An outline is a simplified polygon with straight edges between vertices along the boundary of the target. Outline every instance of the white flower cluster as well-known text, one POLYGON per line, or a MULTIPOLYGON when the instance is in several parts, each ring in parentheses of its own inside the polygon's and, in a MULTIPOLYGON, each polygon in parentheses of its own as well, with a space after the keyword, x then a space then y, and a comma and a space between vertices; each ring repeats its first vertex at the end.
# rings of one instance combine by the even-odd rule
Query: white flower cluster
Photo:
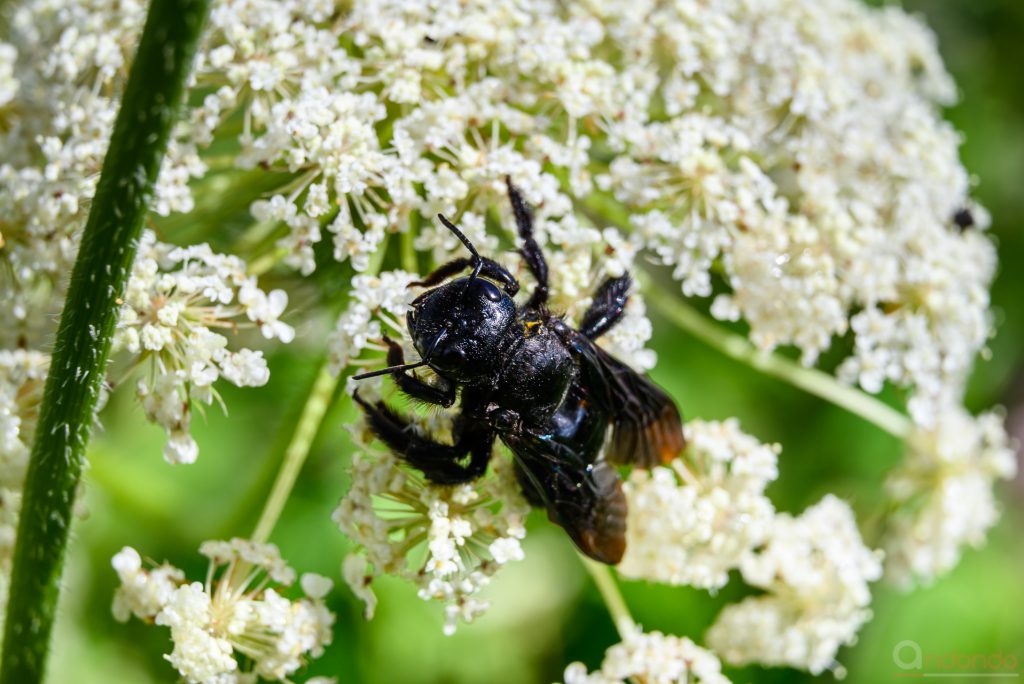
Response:
MULTIPOLYGON (((145 14, 146 3, 133 1, 75 0, 58 3, 47 0, 25 0, 12 7, 5 37, 9 44, 0 45, 0 217, 0 291, 0 317, 6 322, 0 333, 0 344, 9 345, 16 341, 36 347, 52 330, 46 325, 57 310, 99 175, 123 86, 145 14)), ((160 215, 192 209, 188 180, 206 172, 191 142, 177 136, 171 144, 155 189, 153 208, 160 215)))
POLYGON ((687 450, 667 466, 648 471, 635 469, 624 486, 629 506, 626 554, 618 569, 623 575, 671 584, 686 584, 701 588, 715 590, 727 584, 729 571, 740 564, 741 559, 769 535, 775 509, 764 493, 765 487, 777 477, 778 447, 762 444, 739 430, 738 420, 732 419, 722 422, 692 421, 686 425, 687 450))
POLYGON ((39 352, 19 350, 14 351, 0 350, 0 615, 6 614, 8 585, 16 538, 24 479, 26 474, 32 441, 39 413, 45 379, 49 364, 50 357, 39 352))
POLYGON ((997 480, 1009 480, 1015 476, 1017 467, 1016 456, 1003 424, 1003 416, 997 413, 987 413, 975 418, 958 408, 941 416, 934 429, 918 431, 909 441, 909 452, 901 466, 886 480, 886 490, 896 510, 889 518, 890 526, 886 533, 887 577, 904 586, 911 586, 915 579, 927 581, 948 571, 956 565, 965 546, 982 546, 988 530, 998 519, 998 508, 992 489, 997 480))
POLYGON ((221 377, 240 387, 264 385, 270 376, 262 352, 245 348, 230 352, 227 337, 213 330, 257 327, 265 338, 291 342, 295 330, 279 320, 289 299, 283 290, 261 291, 240 258, 215 253, 205 244, 179 248, 157 242, 151 232, 144 233, 124 298, 114 342, 115 349, 124 349, 135 357, 135 365, 150 362, 150 373, 138 382, 137 391, 148 419, 162 426, 169 437, 163 453, 170 463, 192 463, 199 450, 189 431, 192 401, 208 404, 217 396, 212 384, 221 377))
MULTIPOLYGON (((197 152, 215 141, 236 152, 210 161, 231 183, 266 172, 282 179, 267 195, 241 197, 287 265, 305 277, 315 270, 314 248, 329 234, 335 259, 359 271, 329 344, 333 370, 379 362, 386 333, 416 359, 403 321, 417 276, 407 271, 368 273, 394 233, 436 265, 465 249, 433 216, 449 214, 477 246, 531 286, 521 260, 495 250, 518 243, 504 184, 509 175, 535 210, 536 236, 550 263, 553 308, 578 321, 596 284, 633 268, 642 251, 670 267, 685 297, 708 297, 714 318, 745 322, 758 347, 795 346, 809 366, 839 338, 852 346, 837 375, 873 394, 889 382, 909 389, 909 410, 919 427, 906 462, 886 483, 897 510, 889 530, 890 573, 897 579, 934 576, 954 565, 964 544, 979 544, 996 517, 991 484, 1014 473, 1012 454, 996 417, 969 418, 959 407, 969 367, 992 330, 987 289, 996 265, 985 214, 969 197, 969 178, 957 157, 958 137, 938 111, 956 95, 927 28, 895 7, 869 8, 858 0, 722 0, 708 2, 508 0, 373 0, 339 5, 331 0, 234 0, 215 4, 191 84, 195 106, 173 135, 152 206, 159 216, 193 209, 190 181, 208 173, 197 152)), ((763 490, 777 475, 777 453, 726 423, 690 423, 688 452, 669 466, 632 474, 626 486, 631 511, 624 574, 714 590, 738 567, 747 582, 768 592, 725 609, 708 638, 728 661, 791 665, 822 672, 868 617, 868 584, 881 574, 879 555, 865 548, 847 505, 830 496, 797 518, 775 514, 763 490)), ((0 345, 40 348, 50 332, 93 194, 146 7, 138 0, 21 0, 0 37, 0 345)), ((289 342, 295 331, 280 320, 288 296, 261 290, 241 259, 200 246, 171 247, 146 234, 125 297, 115 343, 149 371, 137 386, 147 417, 167 430, 166 459, 191 463, 199 451, 189 432, 191 412, 218 398, 212 384, 221 377, 238 386, 264 385, 269 375, 261 351, 229 349, 225 330, 256 327, 266 338, 289 342)), ((404 577, 446 606, 446 632, 486 608, 477 593, 503 564, 522 557, 524 502, 506 458, 497 458, 485 478, 464 487, 435 487, 387 453, 369 450, 354 459, 353 487, 334 514, 339 526, 362 546, 344 562, 343 576, 373 613, 372 580, 383 573, 404 577)), ((207 584, 191 583, 172 565, 146 571, 131 548, 114 558, 122 582, 114 610, 170 626, 175 645, 170 661, 189 682, 247 682, 258 676, 283 680, 330 638, 323 580, 308 579, 305 599, 289 602, 261 579, 287 585, 295 578, 272 548, 237 542, 204 545, 213 566, 207 584)), ((0 560, 6 559, 46 356, 33 352, 0 352, 0 560)), ((600 673, 570 665, 566 681, 724 681, 715 658, 684 638, 637 634, 610 650, 600 673)), ((644 301, 634 295, 625 318, 601 343, 639 371, 655 365, 644 301)), ((417 418, 434 436, 451 437, 446 415, 417 418)), ((365 394, 379 393, 387 379, 364 383, 365 394)))
POLYGON ((994 249, 982 232, 987 217, 968 197, 968 177, 957 158, 958 137, 937 111, 956 94, 927 29, 897 8, 871 9, 854 0, 771 0, 754 6, 744 0, 697 4, 629 1, 564 5, 553 0, 408 3, 383 0, 359 3, 338 17, 329 3, 246 0, 218 6, 200 61, 197 85, 210 91, 192 118, 192 135, 204 145, 233 111, 245 110, 239 165, 293 172, 299 180, 252 209, 260 220, 281 222, 289 263, 306 274, 314 268, 312 250, 324 226, 334 236, 335 256, 363 270, 387 234, 420 228, 415 244, 440 260, 454 241, 429 223, 437 211, 456 213, 472 240, 480 239, 495 206, 510 226, 501 180, 508 173, 537 208, 538 240, 549 248, 560 294, 555 304, 572 311, 604 273, 615 275, 644 247, 672 266, 687 295, 716 296, 713 313, 723 319, 745 318, 759 346, 796 345, 809 364, 839 336, 853 330, 854 352, 841 375, 875 392, 885 380, 910 386, 915 419, 928 424, 942 407, 958 401, 969 365, 991 330, 986 289, 994 269, 994 249), (965 206, 975 214, 975 228, 960 231, 951 218, 965 206), (611 216, 621 216, 618 229, 597 229, 611 216), (725 288, 713 286, 712 273, 723 276, 725 288))
POLYGON ((957 400, 968 367, 990 331, 986 287, 994 271, 992 244, 976 230, 960 232, 951 220, 958 209, 969 206, 967 176, 957 158, 958 136, 939 116, 935 105, 950 101, 955 92, 926 29, 897 9, 874 10, 848 0, 778 0, 753 6, 739 0, 710 6, 645 4, 607 10, 605 17, 616 20, 615 34, 636 39, 629 45, 656 60, 661 45, 677 61, 671 77, 659 86, 669 118, 636 125, 628 119, 611 131, 625 149, 598 181, 634 210, 632 221, 645 242, 675 267, 686 294, 713 295, 711 272, 718 261, 732 293, 718 296, 712 312, 724 319, 746 318, 754 341, 765 348, 794 343, 808 364, 852 323, 857 345, 843 373, 877 392, 880 377, 916 388, 915 416, 925 421, 936 405, 957 400))
POLYGON ((707 634, 707 644, 727 662, 738 665, 753 663, 800 668, 817 674, 829 668, 839 669, 834 659, 839 648, 854 641, 858 630, 871 617, 869 584, 882 576, 881 553, 867 548, 862 541, 852 511, 846 503, 830 494, 796 518, 780 513, 771 526, 769 537, 760 549, 745 556, 739 567, 744 581, 768 592, 725 607, 707 634))
POLYGON ((205 542, 199 550, 212 564, 205 583, 187 581, 182 571, 167 564, 147 571, 138 552, 126 546, 111 561, 122 583, 115 594, 112 610, 116 619, 126 622, 132 615, 147 622, 170 627, 174 649, 166 658, 189 684, 253 684, 258 677, 271 681, 285 681, 311 658, 318 657, 331 640, 334 617, 322 602, 333 586, 329 579, 308 572, 299 580, 305 597, 293 601, 281 595, 280 588, 296 581, 295 571, 286 565, 275 546, 237 539, 205 542), (252 667, 242 672, 238 658, 252 667))
POLYGON ((335 329, 328 340, 331 368, 336 374, 352 363, 362 364, 379 363, 380 359, 357 359, 364 349, 385 351, 381 341, 385 335, 403 343, 406 352, 415 353, 409 339, 405 320, 409 305, 415 294, 408 285, 417 279, 416 275, 401 271, 389 271, 377 276, 366 274, 357 275, 353 278, 350 294, 351 300, 337 322, 335 329))
POLYGON ((565 684, 624 684, 628 682, 643 682, 647 684, 729 684, 729 680, 721 673, 721 664, 714 654, 696 645, 689 639, 655 632, 645 633, 636 631, 618 644, 608 649, 600 670, 588 674, 586 666, 578 662, 569 665, 564 672, 565 684))
MULTIPOLYGON (((489 607, 477 594, 504 564, 524 558, 520 542, 525 535, 524 520, 529 510, 507 459, 494 459, 488 475, 472 483, 454 486, 431 485, 417 472, 401 465, 397 458, 389 453, 368 450, 353 457, 352 485, 333 515, 341 530, 360 545, 360 550, 345 559, 342 570, 345 581, 366 604, 366 617, 372 618, 377 601, 370 584, 381 574, 395 575, 418 585, 420 599, 441 601, 445 607, 445 634, 453 634, 459 621, 470 622, 489 607)), ((430 434, 443 434, 436 419, 430 434)))

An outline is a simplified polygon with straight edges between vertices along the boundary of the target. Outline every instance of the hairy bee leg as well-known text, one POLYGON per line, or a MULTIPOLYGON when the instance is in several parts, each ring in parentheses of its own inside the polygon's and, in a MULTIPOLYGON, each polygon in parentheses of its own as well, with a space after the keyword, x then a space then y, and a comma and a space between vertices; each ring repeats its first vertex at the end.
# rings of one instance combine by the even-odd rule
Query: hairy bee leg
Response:
MULTIPOLYGON (((415 399, 447 408, 453 405, 456 397, 456 389, 454 385, 441 378, 439 386, 432 386, 413 376, 409 375, 404 371, 397 371, 391 374, 395 382, 401 391, 415 399)), ((399 366, 405 364, 403 349, 398 343, 385 336, 383 341, 388 347, 387 360, 388 366, 399 366)))
MULTIPOLYGON (((469 257, 459 257, 441 265, 422 279, 411 283, 409 286, 432 287, 474 265, 474 260, 469 257)), ((481 257, 481 265, 480 274, 499 282, 510 295, 516 294, 519 289, 519 283, 509 271, 495 261, 485 257, 481 257)))
POLYGON ((425 287, 432 287, 442 282, 452 276, 464 270, 470 266, 472 260, 467 257, 458 257, 439 266, 426 276, 420 280, 411 282, 410 287, 414 286, 425 287))
POLYGON ((372 430, 377 437, 408 463, 422 472, 427 479, 437 484, 459 484, 471 481, 484 474, 491 455, 494 433, 488 430, 465 430, 454 444, 448 445, 432 440, 421 433, 418 428, 399 415, 382 402, 371 403, 364 400, 356 393, 352 397, 363 409, 372 430), (461 465, 457 462, 468 453, 470 458, 466 465, 461 465))
POLYGON ((632 277, 628 273, 616 278, 607 278, 594 294, 593 302, 584 315, 579 330, 585 336, 591 340, 595 340, 610 330, 620 321, 629 298, 629 293, 632 283, 632 277))
POLYGON ((541 249, 533 236, 533 220, 532 213, 518 189, 513 185, 510 177, 506 176, 506 183, 510 200, 517 225, 519 235, 523 242, 523 246, 520 252, 529 270, 536 280, 537 284, 526 305, 529 308, 536 308, 545 304, 549 296, 549 287, 548 268, 541 249))

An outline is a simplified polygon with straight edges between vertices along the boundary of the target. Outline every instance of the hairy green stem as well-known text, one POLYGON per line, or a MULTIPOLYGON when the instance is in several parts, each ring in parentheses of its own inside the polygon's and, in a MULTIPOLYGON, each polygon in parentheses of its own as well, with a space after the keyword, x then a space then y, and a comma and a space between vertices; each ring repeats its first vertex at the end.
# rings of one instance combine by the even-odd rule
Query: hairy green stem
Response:
POLYGON ((903 441, 911 434, 914 426, 908 417, 879 400, 852 387, 841 383, 830 375, 814 368, 808 368, 776 354, 758 349, 742 336, 731 332, 707 318, 676 297, 670 296, 657 288, 645 286, 645 298, 661 313, 676 325, 719 351, 760 371, 777 378, 845 409, 861 417, 903 441))
POLYGON ((590 574, 610 613, 620 637, 625 640, 637 632, 637 628, 626 603, 612 574, 610 567, 580 555, 580 559, 590 574))
POLYGON ((209 9, 209 0, 153 0, 130 73, 72 275, 58 330, 26 479, 11 578, 0 678, 1 684, 30 684, 42 681, 57 602, 73 506, 117 319, 118 303, 127 283, 147 208, 166 148, 171 128, 177 117, 196 46, 209 9))
POLYGON ((286 449, 281 467, 251 538, 254 542, 265 543, 268 539, 290 495, 298 475, 305 462, 324 417, 330 405, 335 389, 343 376, 334 376, 329 367, 329 361, 325 359, 304 406, 291 440, 286 449))

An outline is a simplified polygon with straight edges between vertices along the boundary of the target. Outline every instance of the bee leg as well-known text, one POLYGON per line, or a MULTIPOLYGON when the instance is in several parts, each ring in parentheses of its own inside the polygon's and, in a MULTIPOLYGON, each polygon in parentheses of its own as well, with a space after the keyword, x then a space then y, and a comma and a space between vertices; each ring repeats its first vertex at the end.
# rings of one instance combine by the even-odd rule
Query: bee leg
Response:
MULTIPOLYGON (((433 287, 471 266, 475 266, 474 259, 467 257, 458 257, 441 265, 422 279, 410 283, 410 286, 427 287, 433 287)), ((503 284, 506 291, 512 296, 519 291, 519 283, 509 271, 495 261, 485 257, 481 257, 481 274, 503 284)))
POLYGON ((593 302, 584 315, 579 330, 585 336, 591 340, 595 340, 610 330, 620 321, 629 298, 629 291, 632 284, 631 277, 628 273, 617 278, 607 278, 594 294, 593 302))
POLYGON ((526 305, 529 308, 535 308, 546 304, 549 295, 548 268, 541 249, 533 236, 533 221, 532 212, 519 191, 512 183, 510 177, 506 176, 506 183, 510 200, 518 229, 519 235, 523 242, 520 252, 526 264, 537 283, 526 305))
MULTIPOLYGON (((454 385, 441 378, 439 386, 433 386, 403 371, 396 371, 391 375, 401 391, 415 399, 447 408, 453 405, 456 397, 456 389, 454 385)), ((398 343, 385 336, 383 340, 388 347, 387 362, 389 366, 399 366, 405 364, 403 349, 398 343)))
POLYGON ((370 403, 363 399, 356 393, 352 397, 365 411, 370 428, 375 435, 405 461, 422 472, 427 479, 436 484, 459 484, 471 481, 484 474, 491 454, 495 434, 487 427, 463 430, 454 444, 448 445, 435 441, 422 434, 416 426, 410 423, 382 402, 370 403), (464 466, 458 462, 468 454, 470 459, 464 466))
POLYGON ((432 287, 440 283, 470 266, 472 260, 467 257, 458 257, 441 265, 426 276, 420 280, 411 282, 410 287, 414 286, 425 287, 432 287))

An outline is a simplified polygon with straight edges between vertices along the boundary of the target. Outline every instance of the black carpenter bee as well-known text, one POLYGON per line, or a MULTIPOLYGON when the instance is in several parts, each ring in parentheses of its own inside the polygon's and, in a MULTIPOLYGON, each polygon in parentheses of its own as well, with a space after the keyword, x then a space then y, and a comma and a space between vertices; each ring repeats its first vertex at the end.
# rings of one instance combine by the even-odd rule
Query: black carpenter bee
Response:
POLYGON ((417 400, 450 408, 458 397, 461 409, 453 424, 453 445, 435 441, 383 402, 370 403, 355 393, 373 432, 403 459, 437 484, 455 484, 469 481, 484 474, 497 437, 513 452, 516 476, 532 506, 545 506, 550 520, 563 527, 583 554, 607 564, 619 563, 625 550, 626 502, 616 464, 628 464, 648 468, 673 459, 684 447, 680 415, 672 399, 659 387, 594 344, 622 318, 631 284, 629 275, 608 279, 598 288, 578 330, 545 308, 549 293, 547 262, 533 236, 532 212, 509 179, 505 179, 522 245, 521 255, 537 283, 524 305, 517 306, 513 300, 520 287, 515 277, 497 262, 481 256, 463 233, 441 214, 438 219, 463 243, 472 256, 453 259, 413 285, 429 288, 414 300, 407 317, 408 330, 422 360, 406 364, 400 345, 388 339, 388 368, 355 376, 355 380, 390 373, 401 391, 417 400), (426 365, 439 377, 436 385, 428 384, 405 371, 426 365), (440 284, 469 267, 470 275, 440 284))
POLYGON ((952 218, 954 225, 962 232, 970 228, 975 225, 975 219, 970 209, 966 207, 962 207, 955 212, 952 218))

